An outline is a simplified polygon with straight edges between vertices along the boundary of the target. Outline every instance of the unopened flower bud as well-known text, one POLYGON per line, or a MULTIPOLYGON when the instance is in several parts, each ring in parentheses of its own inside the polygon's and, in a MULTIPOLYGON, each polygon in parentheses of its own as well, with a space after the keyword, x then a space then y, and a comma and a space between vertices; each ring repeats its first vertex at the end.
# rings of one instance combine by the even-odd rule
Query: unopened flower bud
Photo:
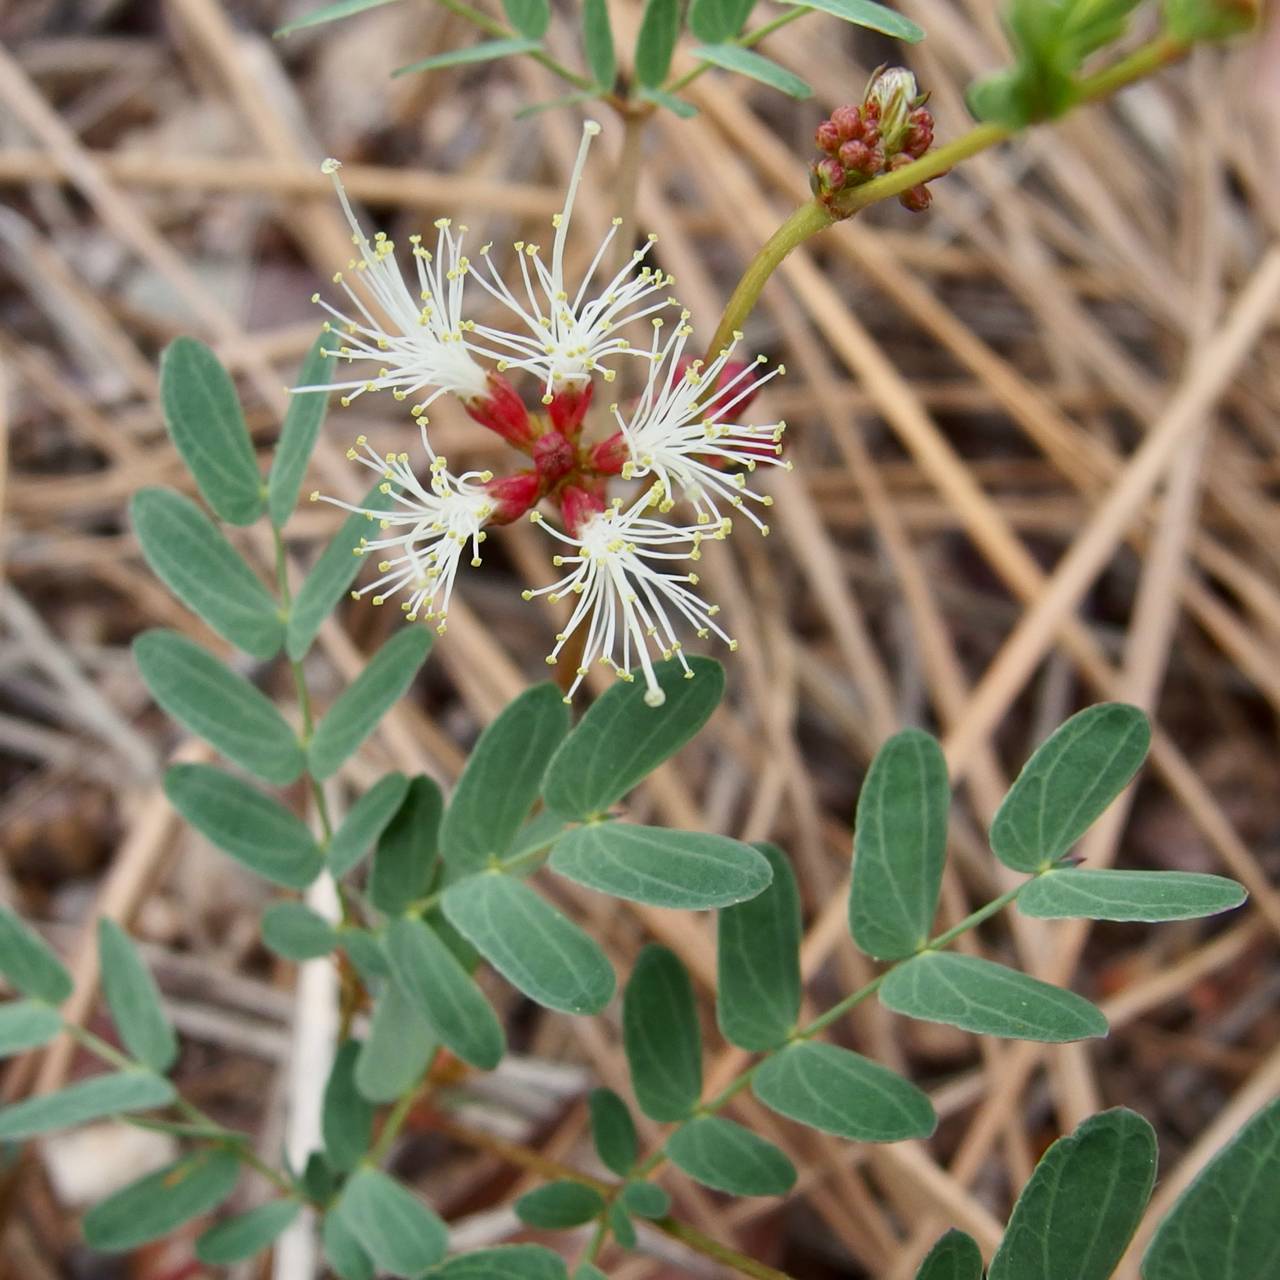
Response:
POLYGON ((487 376, 487 394, 463 402, 467 412, 476 421, 494 431, 513 446, 527 452, 533 440, 533 427, 523 401, 508 381, 491 371, 487 376))
POLYGON ((507 524, 523 516, 537 504, 542 492, 542 484, 535 471, 522 471, 512 475, 495 478, 482 486, 492 500, 495 508, 487 523, 497 525, 507 524))
POLYGON ((556 430, 571 439, 577 434, 581 427, 592 400, 594 384, 591 380, 583 383, 568 383, 556 389, 547 407, 550 419, 556 430))
POLYGON ((566 532, 573 538, 579 537, 583 527, 592 517, 602 514, 605 510, 605 502, 602 485, 599 492, 578 485, 566 485, 559 495, 558 502, 566 532))
POLYGON ((829 155, 835 153, 841 142, 841 138, 838 128, 831 120, 824 120, 817 128, 815 135, 815 144, 819 150, 829 155))
POLYGON ((873 167, 877 158, 882 159, 882 155, 862 140, 851 140, 841 145, 838 154, 838 159, 845 169, 860 174, 868 174, 875 171, 873 167))
POLYGON ((930 207, 932 200, 931 192, 925 184, 919 184, 898 195, 899 201, 903 207, 913 212, 923 212, 930 207))
POLYGON ((923 101, 914 74, 901 66, 880 69, 872 76, 864 96, 864 117, 877 119, 880 137, 887 155, 892 155, 901 149, 903 139, 907 131, 909 114, 923 101))
POLYGON ((620 430, 594 446, 589 453, 589 465, 596 474, 607 476, 620 474, 624 466, 631 456, 629 447, 623 434, 620 430))
POLYGON ((816 194, 820 197, 830 195, 844 188, 847 176, 845 169, 838 160, 828 157, 814 165, 812 172, 812 184, 816 194))
POLYGON ((575 466, 576 452, 573 445, 565 435, 553 429, 545 432, 533 442, 532 454, 537 474, 545 486, 549 487, 559 480, 575 466))
POLYGON ((863 121, 858 107, 850 105, 845 105, 835 109, 830 118, 830 123, 834 126, 841 142, 862 137, 863 121))

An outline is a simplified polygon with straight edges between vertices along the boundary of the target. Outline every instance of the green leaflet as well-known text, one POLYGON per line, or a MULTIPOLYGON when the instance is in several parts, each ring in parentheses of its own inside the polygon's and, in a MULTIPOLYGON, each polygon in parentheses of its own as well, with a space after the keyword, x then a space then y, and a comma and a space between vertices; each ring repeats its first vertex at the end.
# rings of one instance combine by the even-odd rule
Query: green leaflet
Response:
POLYGON ((758 1052, 781 1044, 794 1028, 801 1001, 801 979, 799 953, 802 931, 800 902, 794 874, 787 856, 774 845, 760 843, 754 847, 767 859, 774 875, 770 884, 759 896, 721 911, 718 921, 717 1021, 722 1033, 731 1044, 758 1052))
POLYGON ((691 31, 700 40, 714 45, 731 39, 738 34, 744 19, 740 0, 691 0, 688 11, 688 23, 691 31))
POLYGON ((388 1103, 396 1100, 420 1082, 438 1048, 438 1043, 426 1022, 395 982, 388 982, 384 986, 375 1004, 368 1036, 362 1046, 356 1069, 357 1087, 363 1096, 373 1102, 388 1103))
POLYGON ((676 955, 665 947, 651 943, 641 951, 625 992, 623 1015, 624 1045, 633 1087, 640 1109, 652 1119, 665 1122, 684 1119, 699 1102, 702 1081, 701 1038, 693 992, 688 975, 676 955))
POLYGON ((322 1107, 322 1129, 325 1156, 331 1168, 343 1173, 352 1171, 365 1155, 371 1144, 375 1106, 358 1091, 356 1080, 356 1069, 362 1046, 357 1040, 347 1040, 338 1047, 325 1088, 322 1107))
POLYGON ((551 14, 549 0, 502 0, 503 9, 510 23, 520 35, 534 41, 540 40, 548 28, 551 14))
POLYGON ((608 11, 608 0, 584 0, 582 15, 582 34, 585 57, 596 84, 606 90, 611 90, 615 84, 617 71, 615 47, 608 11))
POLYGON ((264 1250, 294 1221, 301 1209, 299 1201, 282 1199, 269 1202, 245 1213, 229 1219, 205 1231, 197 1240, 195 1248, 197 1258, 206 1264, 226 1266, 250 1259, 264 1250))
POLYGON ((1162 1220, 1141 1262, 1142 1280, 1258 1280, 1275 1275, 1280 1258, 1280 1218, 1275 1209, 1280 1200, 1280 1103, 1277 1099, 1259 1111, 1203 1169, 1162 1220))
POLYGON ((885 1007, 911 1017, 953 1025, 975 1033, 1056 1043, 1107 1035, 1107 1023, 1101 1012, 1084 998, 993 962, 951 952, 925 952, 890 970, 878 993, 885 1007))
POLYGON ((1017 899, 1018 909, 1025 915, 1038 918, 1082 918, 1117 921, 1159 921, 1200 917, 1239 907, 1247 895, 1242 887, 1226 877, 1195 873, 1104 870, 1064 867, 1048 871, 1027 884, 1017 899))
POLYGON ((328 921, 301 902, 288 901, 273 904, 265 911, 262 920, 262 934, 265 945, 283 958, 296 962, 300 962, 328 955, 339 943, 339 935, 328 921))
POLYGON ((402 774, 392 773, 383 777, 355 803, 330 841, 326 857, 331 874, 338 880, 356 866, 402 806, 409 789, 409 779, 402 774))
POLYGON ((378 909, 390 915, 399 915, 427 894, 436 865, 443 798, 437 784, 424 774, 411 780, 404 801, 380 836, 373 858, 369 881, 370 899, 378 909))
POLYGON ((634 1122, 625 1103, 620 1096, 608 1088, 597 1088, 588 1096, 593 1140, 602 1163, 618 1176, 625 1177, 634 1165, 638 1154, 638 1142, 634 1122))
POLYGON ((525 1244, 477 1250, 449 1260, 431 1275, 439 1280, 566 1280, 567 1271, 564 1262, 560 1256, 540 1246, 525 1244))
POLYGON ((723 69, 743 75, 776 89, 799 101, 812 97, 813 90, 803 79, 764 56, 735 44, 708 44, 698 46, 691 50, 692 56, 723 69))
POLYGON ((728 906, 754 897, 768 886, 772 873, 768 861, 752 847, 724 836, 600 821, 573 829, 556 841, 549 864, 552 870, 579 884, 616 897, 668 908, 697 909, 728 906))
POLYGON ((162 709, 192 732, 205 739, 232 762, 266 782, 284 786, 298 778, 305 766, 305 756, 294 732, 265 695, 194 642, 174 631, 150 630, 134 638, 133 655, 146 686, 162 709))
POLYGON ((323 869, 323 856, 311 833, 293 813, 243 780, 205 764, 179 764, 171 767, 165 774, 164 787, 168 799, 185 819, 220 849, 272 883, 300 890, 308 886, 323 869))
POLYGON ((392 74, 396 77, 454 66, 473 64, 536 51, 541 48, 541 41, 532 39, 512 37, 491 40, 430 56, 397 69, 392 74))
POLYGON ((285 629, 277 602, 239 553, 194 502, 179 493, 163 488, 145 488, 136 493, 130 504, 130 520, 148 565, 176 597, 223 638, 254 657, 265 660, 278 653, 285 629))
MULTIPOLYGON (((327 392, 295 392, 290 400, 269 473, 267 504, 270 519, 277 529, 283 528, 297 504, 299 488, 328 408, 329 396, 327 392)), ((325 353, 325 343, 333 344, 333 337, 323 330, 310 349, 298 374, 298 387, 326 385, 332 381, 336 362, 334 355, 325 353)))
POLYGON ((470 754, 450 801, 440 830, 444 860, 455 874, 486 869, 491 859, 504 856, 537 798, 549 760, 569 729, 569 713, 557 686, 541 683, 515 698, 483 732, 470 754))
POLYGON ((505 1051, 505 1036, 496 1015, 466 970, 432 929, 420 919, 403 918, 392 923, 386 935, 386 946, 396 983, 443 1044, 468 1063, 482 1070, 492 1070, 500 1061, 505 1051))
POLYGON ((635 50, 635 73, 639 84, 646 88, 658 88, 666 77, 673 55, 680 28, 680 14, 678 0, 647 0, 638 34, 635 50))
POLYGON ((891 737, 876 753, 859 796, 855 826, 853 874, 849 903, 849 927, 858 948, 877 959, 894 960, 909 956, 928 940, 936 910, 945 860, 950 792, 945 758, 936 740, 920 730, 908 729, 891 737))
POLYGON ((1020 1193, 1002 1241, 988 1271, 989 1280, 1019 1280, 1032 1273, 1040 1280, 1105 1280, 1112 1275, 1143 1214, 1155 1180, 1157 1155, 1154 1130, 1140 1115, 1122 1108, 1091 1116, 1070 1135, 1055 1141, 1038 1163, 1032 1177, 1020 1193))
POLYGON ((102 986, 114 1023, 127 1050, 137 1060, 159 1074, 165 1073, 172 1065, 178 1054, 177 1039, 163 1009, 156 984, 140 958, 133 943, 114 921, 103 917, 98 924, 98 940, 102 986))
POLYGON ((83 1219, 84 1237, 90 1248, 103 1252, 122 1253, 169 1234, 187 1222, 213 1210, 230 1196, 239 1177, 240 1161, 236 1153, 221 1149, 197 1153, 127 1186, 90 1210, 83 1219))
POLYGON ((8 908, 0 905, 0 972, 23 994, 55 1005, 60 1004, 72 993, 72 981, 70 975, 51 949, 8 908))
POLYGON ((338 1209, 344 1224, 379 1269, 412 1278, 441 1261, 447 1246, 447 1228, 438 1216, 410 1190, 385 1173, 365 1166, 354 1174, 343 1191, 338 1209))
POLYGON ((890 1142, 930 1136, 938 1121, 928 1097, 903 1077, 856 1053, 820 1041, 797 1041, 763 1062, 752 1080, 753 1094, 771 1110, 808 1126, 849 1139, 870 1142, 890 1142))
POLYGON ((47 1043, 62 1031, 62 1021, 56 1010, 46 1005, 31 1001, 17 1000, 0 1004, 0 1059, 10 1057, 47 1043))
POLYGON ((1135 707, 1119 703, 1105 703, 1090 707, 1067 720, 1036 750, 1019 775, 996 814, 989 833, 992 850, 1001 861, 1014 870, 1030 873, 1045 869, 1063 857, 1128 784, 1144 760, 1150 741, 1150 727, 1144 714, 1135 707))
POLYGON ((396 0, 337 0, 337 2, 323 6, 286 25, 279 28, 273 33, 276 38, 290 35, 302 29, 342 19, 386 4, 398 2, 396 0))
POLYGON ((160 399, 166 426, 206 502, 221 519, 236 525, 249 525, 263 513, 265 490, 233 381, 210 348, 193 338, 181 337, 172 342, 162 354, 160 364, 160 399))
POLYGON ((375 1273, 373 1264, 365 1251, 337 1211, 332 1210, 325 1215, 321 1229, 321 1236, 325 1259, 339 1280, 374 1280, 375 1273))
POLYGON ((424 628, 406 625, 385 642, 360 674, 332 705, 318 726, 307 750, 311 773, 320 781, 329 778, 361 744, 381 719, 408 689, 431 646, 432 635, 424 628))
POLYGON ((663 662, 654 667, 660 687, 666 695, 665 703, 657 708, 646 705, 644 682, 618 682, 594 703, 559 748, 549 764, 543 786, 543 796, 549 808, 571 820, 599 816, 696 735, 721 700, 725 676, 718 662, 695 656, 688 661, 695 678, 687 680, 678 661, 663 662))
POLYGON ((56 1129, 70 1128, 104 1117, 167 1106, 176 1096, 171 1083, 149 1071, 127 1070, 90 1078, 49 1094, 33 1097, 0 1109, 0 1140, 16 1141, 56 1129))
POLYGON ((973 1239, 963 1232, 953 1229, 942 1236, 924 1260, 914 1280, 983 1280, 983 1262, 981 1252, 973 1239))
POLYGON ((614 994, 615 980, 611 965, 595 941, 522 882, 505 875, 485 873, 459 881, 444 892, 443 909, 447 919, 512 985, 539 1004, 567 1013, 588 1014, 600 1012, 614 994))
POLYGON ((859 26, 911 43, 919 42, 925 35, 924 30, 905 16, 872 0, 781 0, 782 3, 822 11, 859 26))
POLYGON ((739 1125, 718 1116, 698 1116, 681 1126, 667 1141, 665 1149, 674 1164, 696 1180, 717 1190, 744 1196, 784 1195, 793 1187, 797 1175, 793 1164, 776 1146, 739 1125))
POLYGON ((563 1180, 545 1184, 519 1198, 514 1207, 516 1215, 527 1225, 537 1228, 554 1230, 571 1228, 590 1221, 604 1210, 605 1202, 602 1196, 591 1187, 574 1181, 563 1180))
POLYGON ((670 1197, 666 1191, 655 1183, 641 1181, 628 1183, 623 1189, 620 1202, 634 1215, 651 1219, 658 1219, 667 1215, 671 1206, 670 1197))

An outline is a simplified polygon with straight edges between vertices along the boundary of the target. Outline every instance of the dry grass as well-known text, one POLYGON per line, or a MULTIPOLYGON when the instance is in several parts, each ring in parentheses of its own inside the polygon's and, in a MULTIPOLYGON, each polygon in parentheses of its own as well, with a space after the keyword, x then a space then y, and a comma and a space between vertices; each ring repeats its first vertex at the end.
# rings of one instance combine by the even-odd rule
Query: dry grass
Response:
MULTIPOLYGON (((981 834, 1012 774, 1036 740, 1079 704, 1122 697, 1151 711, 1157 740, 1141 785, 1086 841, 1091 863, 1223 871, 1249 885, 1249 907, 1227 919, 1150 929, 1000 922, 971 944, 1101 1000, 1115 1028, 1107 1042, 1054 1048, 974 1040, 862 1010, 839 1034, 931 1087, 944 1123, 932 1142, 873 1149, 815 1137, 741 1102, 741 1116, 785 1144, 804 1168, 797 1200, 724 1202, 669 1172, 680 1216, 797 1277, 906 1278, 933 1237, 954 1223, 992 1247, 1016 1189, 1047 1142, 1099 1106, 1134 1105, 1159 1127, 1163 1205, 1280 1082, 1276 1002, 1280 843, 1274 716, 1280 708, 1279 248, 1280 30, 1252 47, 1208 51, 1124 97, 978 160, 939 183, 929 216, 880 209, 813 242, 769 286, 748 337, 791 368, 769 402, 790 421, 796 472, 774 480, 776 536, 708 557, 704 577, 741 642, 725 706, 695 745, 634 802, 658 821, 776 840, 796 859, 806 894, 808 992, 820 1008, 864 975, 843 924, 851 810, 873 746, 902 723, 925 723, 942 735, 958 790, 943 918, 952 922, 1002 886, 981 834)), ((198 332, 237 370, 260 444, 273 440, 291 374, 319 322, 306 300, 350 249, 317 161, 341 155, 351 192, 401 232, 448 213, 496 242, 539 232, 558 203, 578 132, 569 112, 513 123, 516 108, 557 91, 530 63, 389 82, 393 65, 472 38, 443 10, 408 2, 274 45, 266 36, 286 7, 189 0, 73 6, 30 0, 0 15, 0 309, 0 422, 8 431, 0 649, 0 895, 43 924, 75 962, 75 1016, 94 1019, 93 916, 112 915, 144 938, 184 1035, 183 1084, 227 1121, 256 1128, 268 1153, 307 1134, 284 1120, 291 1053, 324 1037, 323 992, 272 966, 255 939, 262 894, 179 828, 156 785, 163 762, 199 756, 146 700, 126 648, 140 628, 165 624, 218 644, 149 577, 122 513, 140 485, 186 483, 158 419, 154 356, 171 336, 198 332)), ((707 75, 690 90, 698 119, 660 118, 649 133, 639 209, 703 335, 751 252, 804 193, 808 138, 819 115, 854 94, 887 47, 814 16, 773 36, 767 50, 816 85, 817 102, 795 105, 740 81, 707 75)), ((426 678, 332 789, 338 807, 386 766, 455 778, 465 744, 541 667, 554 618, 520 602, 517 588, 550 580, 545 541, 513 527, 471 580, 426 678)), ((495 988, 512 1013, 525 1075, 504 1071, 463 1116, 478 1129, 501 1122, 553 1159, 583 1160, 585 1086, 626 1084, 616 1021, 534 1016, 495 988)), ((20 1279, 108 1275, 78 1253, 72 1216, 28 1160, 0 1188, 1 1271, 20 1279)), ((426 1112, 399 1164, 474 1241, 503 1237, 512 1220, 493 1211, 515 1176, 494 1154, 432 1139, 426 1112)), ((992 6, 903 0, 932 37, 909 56, 935 103, 943 140, 965 127, 959 89, 1000 56, 992 6)), ((621 973, 653 936, 679 951, 712 1007, 713 923, 610 902, 547 884, 608 946, 621 973)), ((352 433, 393 442, 405 428, 393 402, 369 398, 334 418, 314 462, 315 483, 351 496, 361 484, 341 455, 352 433)), ((323 701, 356 672, 390 619, 354 606, 325 628, 309 667, 323 701)), ((702 1261, 646 1235, 648 1255, 614 1263, 615 1277, 715 1275, 702 1261)), ((9 1067, 5 1094, 51 1088, 86 1065, 64 1047, 9 1067)), ((311 507, 289 529, 295 579, 335 524, 311 507)), ((157 1280, 193 1275, 184 1243, 137 1259, 130 1274, 157 1280)), ((442 452, 498 458, 465 420, 439 415, 442 452)), ((712 1037, 707 1079, 723 1083, 742 1061, 712 1037)), ((597 227, 612 211, 604 181, 582 200, 597 227)), ((619 32, 635 31, 638 4, 611 3, 619 32)), ((274 1274, 307 1280, 305 1249, 274 1274)), ((247 537, 243 550, 267 572, 266 547, 247 537)), ((257 673, 290 705, 281 672, 257 673)))

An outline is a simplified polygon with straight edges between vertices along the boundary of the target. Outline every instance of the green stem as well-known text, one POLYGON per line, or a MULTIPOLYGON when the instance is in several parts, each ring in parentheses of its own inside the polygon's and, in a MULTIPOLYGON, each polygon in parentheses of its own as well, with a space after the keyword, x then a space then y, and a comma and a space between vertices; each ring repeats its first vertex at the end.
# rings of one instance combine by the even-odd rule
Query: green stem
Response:
POLYGON ((740 1253, 722 1244, 688 1224, 669 1217, 652 1222, 654 1226, 665 1234, 683 1243, 702 1255, 713 1259, 743 1275, 759 1280, 793 1280, 788 1274, 740 1253))
MULTIPOLYGON (((438 0, 441 5, 486 33, 495 37, 505 39, 519 36, 518 32, 461 0, 438 0)), ((589 92, 598 88, 592 81, 574 72, 549 55, 541 51, 531 51, 528 56, 553 73, 580 90, 589 92)))
MULTIPOLYGON (((813 199, 795 210, 762 247, 747 268, 729 300, 708 350, 708 359, 717 355, 744 326, 770 276, 792 250, 809 238, 874 203, 897 196, 948 171, 957 164, 1010 138, 1017 131, 1002 124, 985 123, 905 166, 844 192, 829 210, 813 199)), ((1185 55, 1189 47, 1162 35, 1106 69, 1078 82, 1078 103, 1099 101, 1185 55)))
POLYGON ((375 1145, 370 1150, 365 1160, 374 1167, 380 1166, 388 1155, 393 1144, 407 1120, 430 1075, 431 1069, 440 1050, 437 1050, 423 1075, 423 1079, 401 1097, 387 1114, 375 1145))
MULTIPOLYGON (((747 34, 726 42, 744 48, 750 48, 777 30, 812 11, 803 7, 796 7, 785 12, 747 34)), ((693 69, 669 84, 666 88, 667 93, 676 93, 683 89, 715 65, 708 62, 701 62, 693 69)))

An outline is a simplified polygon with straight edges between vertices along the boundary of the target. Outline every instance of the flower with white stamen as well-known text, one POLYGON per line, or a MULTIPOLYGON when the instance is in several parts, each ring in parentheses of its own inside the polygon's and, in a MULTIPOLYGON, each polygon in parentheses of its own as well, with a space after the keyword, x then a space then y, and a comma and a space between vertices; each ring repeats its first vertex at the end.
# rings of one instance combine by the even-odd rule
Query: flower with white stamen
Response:
POLYGON ((383 476, 379 491, 389 499, 382 509, 357 506, 314 492, 310 496, 362 515, 376 523, 382 536, 360 539, 355 555, 381 553, 376 580, 350 594, 357 599, 373 592, 372 604, 379 605, 398 592, 408 592, 400 606, 410 622, 423 617, 443 635, 455 578, 465 556, 473 567, 481 564, 480 547, 487 537, 484 527, 496 510, 494 500, 483 486, 493 479, 491 471, 469 472, 455 477, 448 471, 445 458, 435 456, 427 443, 425 427, 420 425, 423 445, 430 460, 429 481, 425 486, 413 471, 407 453, 379 455, 361 435, 346 456, 383 476))
POLYGON ((536 511, 530 517, 573 551, 553 557, 555 565, 570 569, 558 582, 541 589, 522 592, 525 600, 544 595, 553 603, 567 597, 574 600, 573 612, 546 661, 553 666, 572 633, 587 627, 581 662, 565 699, 569 701, 594 660, 603 663, 625 681, 634 680, 633 666, 639 665, 647 687, 644 702, 655 707, 666 699, 654 672, 655 657, 679 659, 687 678, 692 677, 676 628, 692 630, 700 639, 714 633, 735 650, 737 646, 714 621, 720 607, 706 604, 692 589, 698 585, 698 574, 678 571, 677 562, 699 559, 699 544, 707 537, 723 539, 727 522, 713 532, 646 518, 646 513, 662 495, 655 486, 623 511, 621 499, 585 520, 575 537, 548 527, 536 511))
POLYGON ((657 238, 653 236, 597 292, 591 292, 592 282, 622 222, 616 217, 572 297, 565 280, 565 248, 575 200, 592 138, 600 132, 600 124, 590 120, 584 124, 582 140, 562 211, 551 220, 555 231, 550 266, 542 260, 539 245, 515 242, 524 289, 523 300, 509 287, 493 266, 487 245, 481 251, 489 274, 476 270, 474 280, 511 311, 529 333, 515 333, 478 324, 473 332, 494 348, 499 370, 526 369, 545 383, 544 404, 559 387, 587 382, 599 370, 606 381, 612 381, 616 372, 603 363, 619 353, 647 357, 649 353, 635 350, 617 330, 673 304, 665 295, 674 278, 644 262, 657 238))
POLYGON ((773 498, 749 489, 743 470, 726 471, 727 466, 753 472, 759 462, 791 469, 780 457, 785 421, 753 426, 733 420, 735 410, 758 391, 762 384, 786 370, 780 365, 761 375, 756 372, 765 361, 763 356, 722 380, 722 374, 742 334, 736 332, 732 343, 705 367, 700 360, 680 369, 684 348, 692 332, 685 311, 670 338, 660 347, 661 320, 655 319, 651 362, 647 384, 628 419, 623 417, 617 405, 611 406, 630 456, 620 472, 624 478, 654 477, 661 491, 661 510, 669 510, 677 497, 685 497, 693 506, 701 524, 722 521, 720 505, 725 503, 741 512, 766 535, 769 527, 747 503, 770 507, 773 498))
POLYGON ((395 244, 381 231, 370 241, 360 226, 337 173, 340 163, 330 158, 321 167, 332 176, 359 255, 349 267, 386 319, 379 319, 340 271, 332 278, 349 297, 353 314, 346 314, 316 295, 312 296, 335 320, 325 326, 339 338, 331 354, 346 362, 378 362, 375 375, 323 386, 298 387, 297 391, 341 390, 344 406, 363 392, 389 388, 399 400, 428 391, 418 408, 420 412, 442 393, 451 392, 470 402, 487 394, 487 371, 475 358, 467 335, 472 325, 462 318, 463 286, 471 264, 462 252, 462 227, 456 235, 448 218, 438 220, 436 250, 424 248, 420 236, 410 236, 417 277, 415 290, 406 280, 395 257, 395 244))

